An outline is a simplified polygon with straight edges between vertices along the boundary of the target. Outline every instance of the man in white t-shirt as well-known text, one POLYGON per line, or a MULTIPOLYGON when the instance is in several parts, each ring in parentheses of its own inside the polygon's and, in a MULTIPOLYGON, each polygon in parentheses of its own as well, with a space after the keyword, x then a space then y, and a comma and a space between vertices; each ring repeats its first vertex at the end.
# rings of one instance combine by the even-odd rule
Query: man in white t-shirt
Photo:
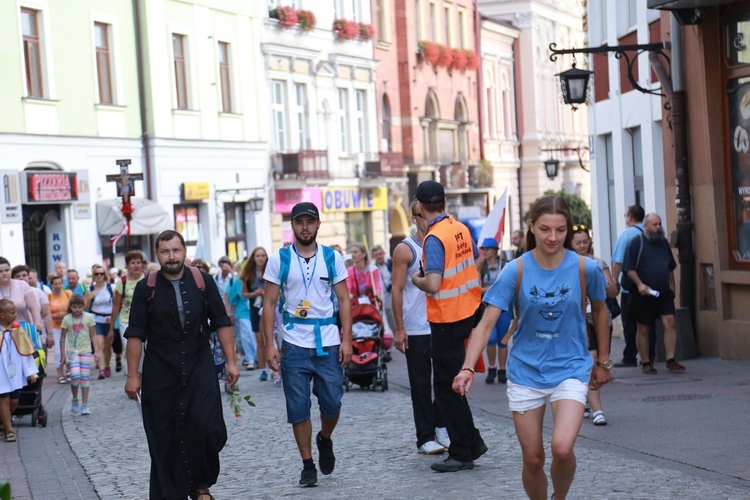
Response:
POLYGON ((312 457, 312 426, 310 418, 310 382, 314 381, 315 392, 320 407, 321 429, 316 438, 321 472, 325 475, 333 473, 335 462, 331 435, 338 422, 343 394, 343 368, 350 361, 352 353, 352 326, 351 307, 346 282, 347 274, 341 254, 316 243, 320 220, 318 208, 313 203, 305 202, 293 206, 291 224, 296 243, 273 254, 269 260, 263 277, 266 282, 262 318, 266 343, 266 355, 269 366, 274 370, 281 370, 286 401, 288 422, 292 424, 295 438, 304 465, 299 484, 306 487, 317 486, 317 470, 312 457), (282 299, 282 359, 273 341, 277 304, 282 299), (337 296, 340 308, 341 333, 337 327, 332 292, 337 296))

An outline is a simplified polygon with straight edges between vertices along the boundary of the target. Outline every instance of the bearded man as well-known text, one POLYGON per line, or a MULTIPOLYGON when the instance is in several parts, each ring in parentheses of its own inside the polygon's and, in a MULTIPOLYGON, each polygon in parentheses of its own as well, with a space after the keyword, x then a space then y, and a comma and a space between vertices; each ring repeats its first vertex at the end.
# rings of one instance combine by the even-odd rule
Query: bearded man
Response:
POLYGON ((675 314, 675 290, 674 271, 676 264, 671 249, 663 231, 661 218, 655 212, 646 216, 644 223, 644 234, 631 240, 626 250, 623 270, 637 287, 638 293, 633 293, 629 310, 630 319, 635 320, 637 325, 636 344, 641 360, 643 374, 653 374, 657 372, 653 365, 653 360, 649 358, 649 335, 651 324, 656 317, 661 317, 664 327, 664 343, 667 361, 666 368, 671 373, 679 373, 685 371, 685 367, 675 360, 677 334, 675 314))
POLYGON ((126 355, 129 368, 125 390, 129 397, 142 400, 142 415, 151 458, 150 499, 190 498, 194 500, 212 500, 208 488, 217 482, 219 471, 219 453, 228 439, 222 411, 221 394, 215 372, 214 363, 208 339, 211 331, 216 331, 227 360, 226 372, 229 385, 235 385, 240 373, 236 364, 231 323, 215 282, 209 274, 185 267, 186 248, 182 234, 168 229, 157 236, 155 247, 161 270, 138 282, 133 293, 129 325, 125 335, 127 339, 126 355), (148 341, 143 365, 142 382, 138 370, 142 349, 142 343, 148 341))

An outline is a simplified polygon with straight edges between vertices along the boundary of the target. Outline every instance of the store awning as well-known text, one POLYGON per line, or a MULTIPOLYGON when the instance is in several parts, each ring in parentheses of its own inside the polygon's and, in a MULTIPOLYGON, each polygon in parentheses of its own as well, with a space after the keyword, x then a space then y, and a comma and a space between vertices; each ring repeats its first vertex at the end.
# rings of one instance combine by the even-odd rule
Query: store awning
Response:
MULTIPOLYGON (((131 222, 131 235, 140 235, 156 234, 164 230, 173 228, 173 222, 168 212, 157 203, 151 200, 142 198, 132 198, 131 202, 134 211, 131 222)), ((125 220, 120 211, 121 203, 120 199, 98 201, 96 204, 97 224, 99 235, 118 235, 122 229, 125 220)))

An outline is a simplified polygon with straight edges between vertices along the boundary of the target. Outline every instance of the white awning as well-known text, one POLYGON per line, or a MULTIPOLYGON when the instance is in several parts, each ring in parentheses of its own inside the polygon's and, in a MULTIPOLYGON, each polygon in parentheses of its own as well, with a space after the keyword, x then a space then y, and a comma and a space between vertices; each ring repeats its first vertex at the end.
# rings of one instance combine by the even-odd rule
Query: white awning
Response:
MULTIPOLYGON (((134 197, 130 199, 134 211, 131 221, 131 235, 140 235, 156 234, 164 230, 173 228, 173 222, 167 211, 154 201, 147 199, 134 197)), ((114 235, 119 234, 125 221, 120 209, 122 203, 121 199, 100 200, 96 203, 97 225, 100 235, 114 235)))

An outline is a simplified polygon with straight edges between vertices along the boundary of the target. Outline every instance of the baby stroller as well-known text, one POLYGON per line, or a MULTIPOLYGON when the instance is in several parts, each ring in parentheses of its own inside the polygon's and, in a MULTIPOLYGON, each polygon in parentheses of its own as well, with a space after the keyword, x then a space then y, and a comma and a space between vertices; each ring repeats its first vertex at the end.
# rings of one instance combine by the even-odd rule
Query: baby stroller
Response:
POLYGON ((34 356, 38 371, 38 377, 36 381, 23 387, 19 392, 19 402, 17 407, 13 413, 14 416, 22 416, 31 414, 31 426, 34 427, 38 424, 45 428, 47 424, 47 413, 42 403, 42 390, 43 380, 46 375, 46 352, 41 343, 36 327, 32 324, 25 322, 21 322, 22 327, 29 335, 36 350, 34 356))
POLYGON ((381 316, 377 308, 370 304, 359 304, 353 307, 352 316, 353 323, 352 330, 352 337, 353 352, 351 360, 344 369, 344 385, 347 393, 355 383, 362 388, 369 388, 373 390, 379 388, 383 392, 388 391, 387 367, 383 360, 383 353, 389 346, 385 344, 391 339, 384 339, 384 331, 381 316))

